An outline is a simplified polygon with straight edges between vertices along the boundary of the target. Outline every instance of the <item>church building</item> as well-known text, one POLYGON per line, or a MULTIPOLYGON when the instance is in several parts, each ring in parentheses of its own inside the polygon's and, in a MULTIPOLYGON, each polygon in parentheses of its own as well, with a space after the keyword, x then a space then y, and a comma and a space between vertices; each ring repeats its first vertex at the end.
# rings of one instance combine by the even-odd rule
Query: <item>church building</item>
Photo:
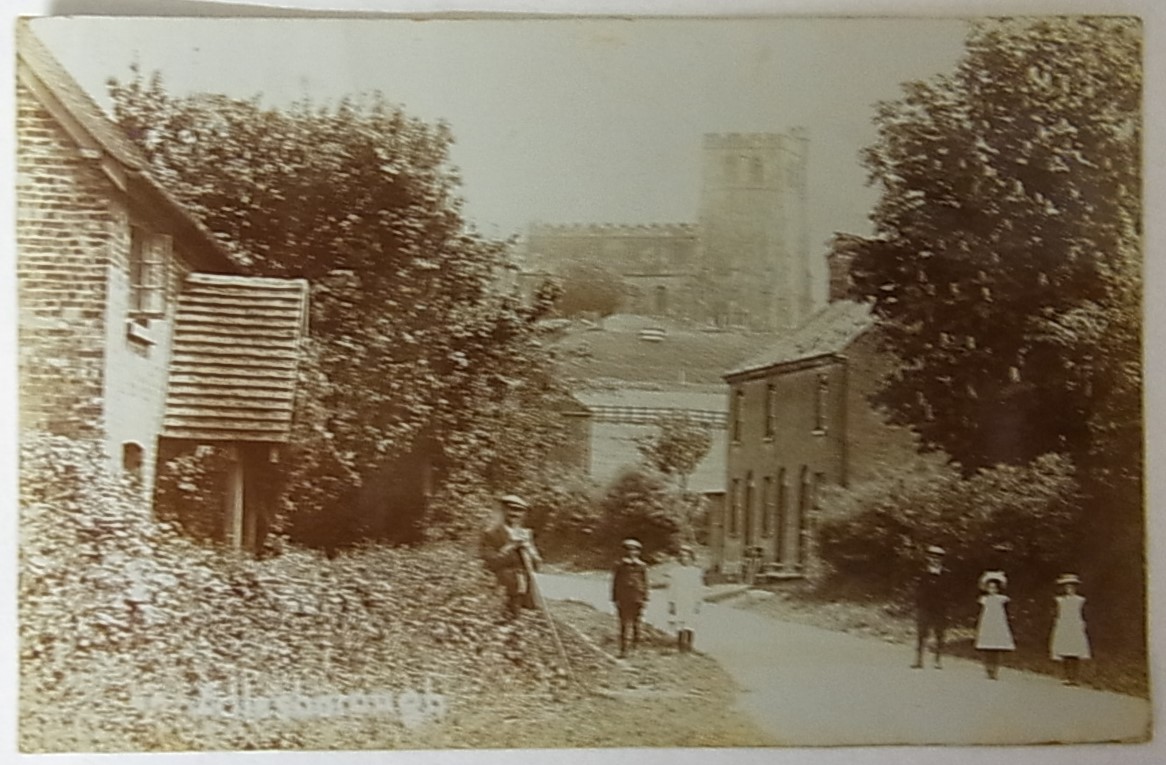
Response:
POLYGON ((808 237, 806 179, 808 140, 803 130, 793 129, 785 133, 707 134, 703 141, 702 186, 697 223, 625 225, 595 223, 558 225, 532 224, 528 232, 521 282, 529 291, 548 275, 559 274, 572 262, 597 262, 621 276, 627 289, 623 311, 722 327, 737 327, 769 332, 789 330, 801 324, 814 310, 808 237))

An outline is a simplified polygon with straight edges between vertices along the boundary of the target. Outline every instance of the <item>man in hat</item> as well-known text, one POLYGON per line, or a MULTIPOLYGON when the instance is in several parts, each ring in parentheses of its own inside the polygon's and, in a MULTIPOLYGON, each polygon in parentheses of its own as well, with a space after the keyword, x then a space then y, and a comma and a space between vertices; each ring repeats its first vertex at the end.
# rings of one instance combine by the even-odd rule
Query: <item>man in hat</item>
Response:
POLYGON ((515 618, 522 608, 535 608, 530 572, 538 568, 541 558, 534 544, 531 530, 525 527, 525 517, 529 506, 522 498, 515 495, 506 495, 499 500, 502 516, 501 521, 492 526, 484 532, 481 539, 480 552, 487 568, 493 572, 506 593, 506 616, 510 619, 515 618))
POLYGON ((647 564, 639 557, 643 546, 637 539, 625 539, 622 544, 624 556, 616 565, 613 572, 612 599, 615 604, 619 618, 620 632, 620 658, 626 657, 630 641, 633 648, 638 645, 640 637, 640 625, 643 608, 648 599, 649 588, 647 574, 647 564))
POLYGON ((928 637, 933 633, 935 638, 935 668, 942 668, 941 659, 947 622, 948 599, 950 592, 948 571, 943 563, 945 552, 941 547, 933 545, 926 549, 926 565, 917 582, 916 599, 917 634, 916 657, 912 667, 917 669, 923 667, 923 656, 928 637))

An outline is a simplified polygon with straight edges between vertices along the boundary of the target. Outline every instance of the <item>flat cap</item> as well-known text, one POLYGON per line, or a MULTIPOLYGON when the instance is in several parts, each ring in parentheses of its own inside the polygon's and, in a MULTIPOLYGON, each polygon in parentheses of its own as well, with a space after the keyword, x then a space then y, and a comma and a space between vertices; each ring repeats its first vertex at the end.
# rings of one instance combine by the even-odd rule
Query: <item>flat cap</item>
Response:
POLYGON ((504 505, 525 510, 529 509, 528 503, 519 496, 511 494, 501 497, 499 501, 504 505))

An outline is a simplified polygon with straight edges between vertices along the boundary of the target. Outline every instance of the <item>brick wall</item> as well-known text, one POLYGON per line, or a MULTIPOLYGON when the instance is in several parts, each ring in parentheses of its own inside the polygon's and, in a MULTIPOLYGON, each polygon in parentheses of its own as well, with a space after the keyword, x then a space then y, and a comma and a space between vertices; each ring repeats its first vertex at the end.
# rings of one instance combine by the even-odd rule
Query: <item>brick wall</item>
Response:
POLYGON ((849 485, 853 486, 871 478, 879 470, 908 463, 914 458, 917 439, 908 428, 890 425, 883 414, 872 406, 869 398, 878 388, 883 377, 891 368, 893 363, 890 357, 878 351, 874 334, 868 332, 856 340, 846 351, 849 369, 848 432, 849 447, 848 462, 849 485))
POLYGON ((75 143, 27 88, 18 87, 17 223, 21 425, 82 437, 101 437, 113 468, 120 469, 125 444, 141 446, 143 490, 152 491, 158 441, 164 409, 174 310, 187 267, 177 244, 169 267, 167 315, 143 323, 136 339, 126 331, 132 315, 129 254, 132 225, 155 234, 168 233, 153 215, 134 206, 103 172, 97 159, 85 158, 75 143))
POLYGON ((79 437, 100 432, 105 330, 106 270, 111 231, 110 184, 94 161, 83 158, 75 145, 27 89, 20 85, 17 92, 17 279, 19 310, 20 419, 22 427, 42 428, 79 437))
POLYGON ((716 557, 718 564, 739 562, 748 546, 761 546, 765 560, 792 572, 802 571, 811 558, 809 544, 813 526, 813 493, 820 482, 838 483, 842 480, 845 444, 843 436, 846 389, 846 367, 837 360, 821 360, 731 385, 730 397, 740 396, 740 431, 734 435, 734 416, 731 408, 725 499, 726 517, 722 548, 716 557), (766 433, 766 400, 772 384, 772 436, 766 433), (817 414, 819 394, 823 399, 821 421, 817 414))

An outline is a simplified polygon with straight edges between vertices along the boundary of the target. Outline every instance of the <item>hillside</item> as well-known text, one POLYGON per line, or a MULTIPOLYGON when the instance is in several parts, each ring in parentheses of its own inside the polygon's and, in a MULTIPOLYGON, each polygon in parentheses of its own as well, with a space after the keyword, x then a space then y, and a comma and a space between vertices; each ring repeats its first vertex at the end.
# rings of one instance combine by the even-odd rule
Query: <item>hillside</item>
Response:
POLYGON ((699 329, 648 317, 620 315, 607 318, 599 328, 573 324, 555 346, 560 353, 562 374, 578 380, 605 380, 672 385, 723 385, 722 374, 772 343, 777 338, 766 334, 699 329), (649 327, 663 328, 667 333, 661 342, 648 342, 640 338, 640 330, 649 327))

